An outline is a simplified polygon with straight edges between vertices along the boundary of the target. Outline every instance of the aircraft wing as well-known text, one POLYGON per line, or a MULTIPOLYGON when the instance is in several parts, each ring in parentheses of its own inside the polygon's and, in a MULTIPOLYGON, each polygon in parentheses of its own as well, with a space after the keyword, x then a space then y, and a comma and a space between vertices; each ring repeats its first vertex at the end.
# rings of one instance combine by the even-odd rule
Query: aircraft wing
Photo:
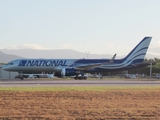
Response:
POLYGON ((110 60, 109 62, 99 63, 87 64, 74 67, 74 69, 79 70, 87 70, 91 69, 104 65, 108 64, 112 64, 113 63, 116 56, 116 53, 110 60))

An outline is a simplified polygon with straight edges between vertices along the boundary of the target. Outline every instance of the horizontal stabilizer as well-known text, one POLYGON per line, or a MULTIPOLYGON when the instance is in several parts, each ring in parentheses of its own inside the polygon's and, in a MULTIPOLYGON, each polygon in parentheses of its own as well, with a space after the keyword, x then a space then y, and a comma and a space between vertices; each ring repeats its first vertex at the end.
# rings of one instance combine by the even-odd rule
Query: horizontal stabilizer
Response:
POLYGON ((109 62, 109 63, 113 63, 115 59, 116 55, 116 53, 111 59, 109 62))

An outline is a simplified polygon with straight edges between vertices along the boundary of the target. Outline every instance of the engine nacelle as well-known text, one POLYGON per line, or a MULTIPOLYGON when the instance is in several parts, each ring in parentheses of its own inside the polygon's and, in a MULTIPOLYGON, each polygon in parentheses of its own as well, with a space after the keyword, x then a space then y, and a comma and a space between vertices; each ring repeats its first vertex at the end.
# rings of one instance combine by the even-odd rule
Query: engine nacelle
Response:
POLYGON ((78 72, 73 68, 63 68, 61 72, 61 75, 64 76, 73 76, 77 74, 78 72))

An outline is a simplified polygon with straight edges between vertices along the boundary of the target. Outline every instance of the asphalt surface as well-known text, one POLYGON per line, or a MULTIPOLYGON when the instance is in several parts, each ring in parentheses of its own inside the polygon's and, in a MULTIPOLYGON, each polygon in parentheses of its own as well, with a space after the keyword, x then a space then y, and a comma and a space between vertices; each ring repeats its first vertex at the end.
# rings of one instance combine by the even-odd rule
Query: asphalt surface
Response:
POLYGON ((159 79, 151 80, 137 80, 133 79, 115 80, 64 80, 66 79, 60 80, 55 80, 45 79, 41 80, 37 79, 27 79, 23 80, 7 79, 2 79, 4 80, 0 80, 0 87, 21 87, 25 86, 29 87, 44 86, 160 86, 160 81, 159 79))

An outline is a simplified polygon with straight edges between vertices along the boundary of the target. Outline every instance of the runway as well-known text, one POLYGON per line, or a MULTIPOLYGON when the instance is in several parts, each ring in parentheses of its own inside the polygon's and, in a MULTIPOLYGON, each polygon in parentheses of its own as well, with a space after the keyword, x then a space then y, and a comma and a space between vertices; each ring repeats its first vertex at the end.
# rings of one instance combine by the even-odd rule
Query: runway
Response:
POLYGON ((42 87, 53 86, 160 86, 160 80, 136 80, 132 79, 126 80, 63 80, 65 79, 61 80, 46 80, 48 79, 44 80, 32 79, 20 80, 16 80, 12 79, 14 80, 0 80, 0 87, 25 87, 23 86, 29 87, 44 86, 42 87))

